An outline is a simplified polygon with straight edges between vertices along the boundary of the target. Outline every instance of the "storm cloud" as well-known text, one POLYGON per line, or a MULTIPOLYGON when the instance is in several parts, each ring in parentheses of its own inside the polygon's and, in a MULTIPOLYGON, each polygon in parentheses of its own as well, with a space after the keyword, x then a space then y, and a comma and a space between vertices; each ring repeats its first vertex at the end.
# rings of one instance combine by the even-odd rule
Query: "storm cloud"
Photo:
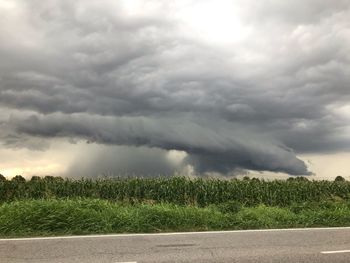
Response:
MULTIPOLYGON (((132 161, 147 156, 147 148, 154 161, 147 159, 150 173, 170 173, 175 167, 166 161, 167 152, 173 150, 182 151, 187 154, 181 166, 192 165, 197 173, 216 172, 227 174, 237 169, 280 172, 296 175, 307 175, 312 173, 297 154, 348 151, 350 147, 350 86, 350 5, 349 1, 311 0, 301 2, 261 1, 178 1, 174 2, 125 0, 121 1, 18 1, 1 2, 0 49, 0 141, 3 147, 25 148, 44 151, 49 147, 49 142, 66 138, 70 140, 84 140, 90 143, 125 147, 125 160, 110 167, 120 172, 116 166, 132 171, 132 161)), ((104 154, 93 152, 96 170, 108 165, 96 157, 104 154)), ((110 148, 104 156, 124 153, 110 148)), ((70 171, 74 174, 74 164, 70 171)))

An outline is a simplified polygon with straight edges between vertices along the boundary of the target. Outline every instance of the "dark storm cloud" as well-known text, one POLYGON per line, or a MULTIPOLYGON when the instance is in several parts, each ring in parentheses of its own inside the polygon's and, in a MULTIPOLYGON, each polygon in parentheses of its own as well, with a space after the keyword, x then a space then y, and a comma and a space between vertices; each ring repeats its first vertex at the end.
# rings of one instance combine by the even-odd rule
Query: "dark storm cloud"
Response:
POLYGON ((20 145, 23 140, 38 137, 54 138, 58 137, 81 138, 101 144, 133 146, 186 151, 189 155, 184 160, 200 172, 229 172, 239 168, 283 172, 295 175, 309 174, 306 164, 296 157, 296 153, 350 150, 348 118, 339 115, 338 109, 350 102, 349 25, 350 5, 345 1, 309 1, 297 3, 274 1, 235 1, 240 8, 242 24, 248 27, 250 32, 246 37, 228 44, 209 43, 206 36, 193 35, 178 13, 182 7, 197 2, 161 3, 164 1, 146 1, 140 12, 130 12, 123 7, 125 2, 106 1, 103 5, 98 1, 14 1, 13 7, 7 7, 0 29, 0 104, 4 113, 0 117, 3 128, 0 137, 6 146, 20 145))
POLYGON ((27 118, 12 117, 10 124, 20 133, 46 137, 76 137, 84 138, 91 142, 110 144, 154 147, 169 150, 174 149, 184 151, 191 155, 186 159, 190 164, 195 166, 199 172, 214 171, 227 173, 239 166, 258 170, 281 171, 294 175, 303 174, 308 174, 306 166, 302 161, 296 158, 292 150, 280 145, 276 141, 270 140, 267 136, 251 133, 243 127, 224 121, 176 118, 166 119, 143 117, 106 117, 81 114, 75 114, 68 116, 61 114, 53 114, 41 116, 33 115, 27 118))

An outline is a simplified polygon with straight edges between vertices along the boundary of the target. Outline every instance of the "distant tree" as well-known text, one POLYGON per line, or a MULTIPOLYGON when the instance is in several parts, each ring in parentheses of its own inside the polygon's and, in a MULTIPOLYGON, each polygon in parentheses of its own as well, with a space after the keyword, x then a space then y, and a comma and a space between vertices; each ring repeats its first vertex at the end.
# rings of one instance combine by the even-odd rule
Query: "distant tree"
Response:
POLYGON ((294 181, 296 179, 294 177, 290 177, 285 181, 294 181))
POLYGON ((41 180, 41 177, 37 176, 32 176, 31 180, 29 181, 36 182, 41 180))
POLYGON ((6 177, 1 174, 0 175, 0 183, 2 181, 6 181, 7 180, 6 177))
POLYGON ((344 177, 340 176, 337 176, 334 181, 337 182, 342 182, 346 181, 344 177))
POLYGON ((26 182, 25 178, 24 177, 20 175, 17 175, 11 179, 11 181, 18 182, 26 182))
POLYGON ((250 177, 249 176, 245 176, 244 175, 243 180, 248 181, 250 180, 250 177))

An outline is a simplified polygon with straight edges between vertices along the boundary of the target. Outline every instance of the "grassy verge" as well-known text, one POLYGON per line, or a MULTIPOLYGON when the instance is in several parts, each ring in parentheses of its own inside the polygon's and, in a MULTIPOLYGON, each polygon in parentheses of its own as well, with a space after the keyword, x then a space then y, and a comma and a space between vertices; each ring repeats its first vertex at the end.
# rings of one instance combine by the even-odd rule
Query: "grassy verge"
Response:
POLYGON ((0 204, 0 237, 26 236, 57 235, 111 233, 167 232, 172 231, 190 231, 273 228, 334 226, 350 226, 350 203, 344 202, 305 203, 283 208, 260 205, 252 207, 241 207, 236 203, 226 203, 219 205, 213 205, 203 208, 192 206, 183 206, 172 204, 124 204, 98 199, 67 199, 63 200, 51 199, 47 200, 26 200, 0 204))

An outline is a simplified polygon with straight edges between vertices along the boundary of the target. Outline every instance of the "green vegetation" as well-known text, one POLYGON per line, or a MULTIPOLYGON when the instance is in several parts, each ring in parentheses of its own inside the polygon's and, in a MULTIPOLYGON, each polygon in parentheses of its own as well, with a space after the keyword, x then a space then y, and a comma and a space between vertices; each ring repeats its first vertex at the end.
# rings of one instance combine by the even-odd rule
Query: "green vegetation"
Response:
POLYGON ((0 236, 4 237, 25 236, 56 235, 83 234, 160 232, 173 231, 192 231, 215 230, 242 229, 271 228, 304 227, 335 226, 350 226, 350 202, 337 202, 307 203, 287 208, 269 207, 262 205, 251 207, 243 207, 237 210, 235 206, 234 212, 222 211, 219 206, 214 205, 204 208, 192 206, 182 206, 171 204, 125 204, 96 199, 75 199, 59 200, 50 199, 46 200, 30 200, 5 203, 0 206, 0 236))
POLYGON ((286 181, 265 181, 254 179, 237 180, 201 179, 189 179, 184 177, 158 178, 126 178, 91 180, 87 179, 76 180, 59 178, 48 176, 44 178, 34 177, 28 181, 16 176, 10 181, 0 179, 0 202, 7 202, 17 200, 54 198, 95 198, 113 201, 136 203, 147 201, 155 203, 171 203, 181 205, 194 205, 204 207, 213 204, 219 204, 234 201, 246 206, 262 204, 269 206, 276 206, 285 207, 295 203, 312 202, 320 202, 324 200, 335 199, 350 200, 350 182, 341 180, 333 181, 310 181, 305 178, 292 178, 286 181))
POLYGON ((1 174, 0 175, 0 181, 6 181, 6 177, 1 174))
POLYGON ((334 181, 312 181, 302 178, 293 178, 286 181, 267 181, 246 178, 242 180, 190 179, 183 177, 161 178, 128 178, 89 180, 85 179, 77 180, 48 177, 43 178, 35 177, 28 181, 18 175, 11 180, 0 177, 0 236, 6 237, 19 236, 57 235, 107 233, 130 233, 176 231, 189 231, 270 228, 337 226, 350 226, 350 183, 339 178, 334 181))

